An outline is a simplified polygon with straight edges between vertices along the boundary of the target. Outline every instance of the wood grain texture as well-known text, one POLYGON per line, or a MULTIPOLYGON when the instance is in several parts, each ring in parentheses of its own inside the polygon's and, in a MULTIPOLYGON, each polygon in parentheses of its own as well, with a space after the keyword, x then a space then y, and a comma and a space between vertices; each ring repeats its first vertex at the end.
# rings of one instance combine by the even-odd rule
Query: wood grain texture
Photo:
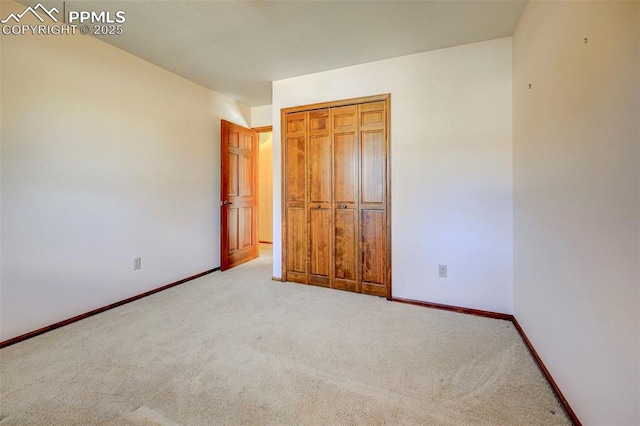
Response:
POLYGON ((259 133, 266 133, 274 131, 272 126, 260 126, 262 127, 257 127, 251 128, 255 131, 259 133))
POLYGON ((304 283, 309 283, 309 269, 308 254, 309 250, 308 225, 308 190, 307 171, 308 163, 307 124, 308 114, 304 112, 282 115, 284 147, 282 154, 283 179, 282 184, 283 215, 282 242, 283 253, 282 260, 282 270, 283 280, 304 283))
POLYGON ((388 146, 386 142, 387 136, 385 119, 385 102, 375 102, 361 105, 359 109, 360 119, 361 167, 362 171, 361 190, 361 204, 378 204, 383 205, 387 204, 386 194, 387 168, 388 146))
POLYGON ((257 231, 254 227, 254 222, 253 218, 257 215, 257 211, 251 206, 240 209, 242 218, 241 225, 238 227, 244 231, 241 233, 242 239, 241 244, 241 248, 245 249, 254 246, 257 242, 254 237, 257 233, 257 231))
POLYGON ((308 271, 307 266, 307 249, 308 245, 307 230, 307 215, 304 207, 290 207, 287 213, 287 233, 288 237, 287 244, 287 266, 286 271, 295 272, 306 275, 308 271))
POLYGON ((337 205, 348 203, 354 204, 358 201, 356 195, 357 189, 357 175, 358 153, 356 140, 357 136, 355 132, 334 134, 334 200, 337 205))
POLYGON ((353 281, 354 287, 358 276, 358 272, 357 213, 354 209, 337 209, 335 213, 335 278, 343 280, 353 281))
POLYGON ((90 311, 73 317, 41 328, 4 341, 0 342, 0 349, 34 337, 81 320, 123 305, 143 298, 167 289, 201 277, 220 270, 218 267, 191 276, 128 298, 119 301, 90 311))
POLYGON ((384 129, 361 132, 361 164, 362 176, 361 203, 366 204, 385 204, 385 189, 386 185, 385 166, 385 159, 386 155, 384 141, 384 129))
POLYGON ((389 201, 388 192, 389 188, 388 165, 389 147, 388 143, 386 102, 373 102, 359 105, 358 110, 359 137, 360 143, 360 206, 360 216, 362 271, 361 284, 362 292, 389 298, 391 294, 390 282, 392 277, 387 273, 391 263, 390 256, 390 233, 388 228, 390 224, 387 218, 389 201))
POLYGON ((308 111, 308 130, 310 135, 319 134, 328 134, 329 128, 329 109, 322 109, 318 110, 308 111))
POLYGON ((229 208, 226 210, 227 218, 226 226, 227 228, 227 250, 233 252, 237 251, 240 247, 239 236, 239 209, 235 208, 229 208))
POLYGON ((312 275, 325 277, 329 280, 331 272, 330 266, 331 260, 331 211, 327 208, 310 208, 310 249, 309 253, 310 261, 310 274, 312 275))
POLYGON ((309 225, 308 231, 309 241, 308 259, 309 263, 309 284, 330 287, 332 274, 331 255, 332 240, 331 225, 333 220, 331 208, 332 192, 332 147, 329 109, 320 109, 307 112, 308 116, 308 144, 307 171, 309 194, 307 202, 309 225))
POLYGON ((234 153, 228 153, 227 157, 228 165, 228 174, 230 177, 227 181, 226 197, 224 198, 237 196, 240 194, 239 189, 239 183, 237 178, 240 174, 239 167, 239 158, 238 154, 234 153))
POLYGON ((347 291, 360 292, 360 265, 358 253, 359 228, 358 209, 359 156, 358 141, 357 104, 341 107, 331 108, 333 148, 333 202, 334 220, 332 225, 334 230, 334 239, 332 263, 333 267, 333 288, 347 291))
POLYGON ((306 113, 302 112, 297 114, 289 114, 285 122, 286 130, 285 134, 292 136, 300 135, 304 135, 306 130, 306 113))
POLYGON ((334 152, 334 200, 337 205, 348 203, 354 203, 354 208, 357 201, 356 195, 358 187, 358 161, 359 155, 358 146, 357 105, 342 107, 332 109, 332 125, 334 152))
POLYGON ((331 143, 329 134, 325 135, 310 135, 309 140, 309 152, 308 161, 309 167, 308 171, 309 185, 309 204, 324 203, 329 203, 331 199, 331 143))
POLYGON ((224 120, 221 120, 221 221, 221 269, 225 270, 257 257, 259 249, 258 244, 257 224, 258 216, 257 211, 258 167, 258 135, 255 131, 224 120))
POLYGON ((283 215, 282 219, 283 237, 283 279, 387 297, 391 297, 391 281, 390 222, 388 212, 390 203, 389 152, 389 94, 291 108, 281 110, 283 147, 283 215), (293 212, 292 207, 305 209, 308 228, 306 236, 295 236, 302 218, 299 212, 293 212), (299 248, 306 238, 307 252, 307 271, 291 269, 303 263, 299 248), (301 202, 303 188, 306 195, 306 203, 301 202), (308 275, 306 281, 302 275, 305 271, 308 275))
POLYGON ((385 256, 386 252, 386 243, 384 212, 383 210, 362 210, 361 215, 361 232, 362 238, 361 242, 362 268, 362 281, 370 286, 386 286, 386 274, 385 272, 386 262, 385 256))
POLYGON ((295 202, 306 203, 306 149, 305 136, 288 138, 286 144, 286 163, 285 176, 287 188, 284 199, 288 202, 295 202))

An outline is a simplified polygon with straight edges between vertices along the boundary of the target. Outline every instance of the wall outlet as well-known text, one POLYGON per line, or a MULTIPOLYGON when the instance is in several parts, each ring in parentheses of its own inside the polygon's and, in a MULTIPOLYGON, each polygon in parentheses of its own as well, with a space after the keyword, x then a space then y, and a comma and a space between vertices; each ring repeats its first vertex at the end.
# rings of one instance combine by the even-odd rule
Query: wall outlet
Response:
POLYGON ((440 264, 439 267, 439 277, 443 278, 447 278, 447 265, 444 265, 440 264))
POLYGON ((141 258, 139 257, 134 259, 134 270, 138 270, 141 269, 141 258))

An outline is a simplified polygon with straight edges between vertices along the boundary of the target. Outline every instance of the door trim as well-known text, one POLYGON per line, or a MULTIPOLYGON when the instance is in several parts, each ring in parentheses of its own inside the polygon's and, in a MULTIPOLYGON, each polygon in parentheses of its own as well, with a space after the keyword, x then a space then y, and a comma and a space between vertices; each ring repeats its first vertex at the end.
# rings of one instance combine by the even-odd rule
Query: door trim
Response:
POLYGON ((381 95, 377 95, 365 97, 354 98, 343 100, 311 104, 281 109, 281 118, 286 114, 290 113, 308 111, 319 109, 346 106, 364 103, 368 103, 386 101, 387 103, 390 99, 391 94, 383 94, 381 95))
POLYGON ((281 275, 283 283, 287 281, 286 262, 287 261, 286 254, 287 250, 286 243, 286 201, 285 197, 286 191, 286 155, 285 149, 286 127, 286 114, 321 109, 376 102, 385 102, 386 118, 385 134, 386 164, 387 171, 386 176, 386 183, 387 187, 386 196, 386 231, 387 235, 386 254, 387 291, 386 298, 392 300, 392 264, 391 257, 392 253, 391 226, 391 150, 390 142, 391 128, 391 120, 390 116, 391 108, 391 94, 380 94, 371 96, 354 98, 342 100, 311 104, 280 109, 280 124, 281 178, 281 275))
POLYGON ((263 133, 272 132, 273 130, 272 126, 260 126, 262 127, 257 127, 251 128, 254 130, 259 133, 263 133))

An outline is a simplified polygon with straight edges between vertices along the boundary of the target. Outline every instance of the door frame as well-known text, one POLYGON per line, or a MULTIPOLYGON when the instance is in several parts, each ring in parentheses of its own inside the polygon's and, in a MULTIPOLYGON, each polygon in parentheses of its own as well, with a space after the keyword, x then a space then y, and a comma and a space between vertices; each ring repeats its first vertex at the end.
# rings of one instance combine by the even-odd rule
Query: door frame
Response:
MULTIPOLYGON (((259 141, 261 133, 266 133, 273 132, 273 126, 270 125, 268 126, 253 127, 252 129, 258 133, 258 142, 257 159, 258 165, 260 162, 260 158, 259 154, 260 148, 260 141, 259 141)), ((258 224, 257 228, 258 236, 258 244, 274 244, 266 242, 261 242, 259 237, 260 233, 259 234, 260 228, 260 221, 258 217, 258 224)), ((260 201, 258 198, 257 202, 258 216, 260 213, 260 201)), ((258 194, 260 191, 260 181, 258 175, 258 194)), ((273 157, 270 162, 273 163, 273 157)), ((273 234, 272 239, 273 241, 273 234)))
POLYGON ((286 234, 286 219, 287 214, 286 203, 286 172, 287 168, 286 159, 286 114, 327 108, 348 106, 365 103, 380 102, 385 102, 386 117, 385 144, 386 154, 386 183, 387 187, 386 194, 386 236, 387 240, 386 249, 386 257, 387 291, 386 298, 391 301, 392 295, 392 266, 391 257, 392 253, 391 226, 391 150, 390 142, 391 128, 391 94, 383 94, 370 96, 334 101, 284 108, 280 110, 280 124, 281 178, 281 280, 287 282, 286 263, 287 259, 286 234))

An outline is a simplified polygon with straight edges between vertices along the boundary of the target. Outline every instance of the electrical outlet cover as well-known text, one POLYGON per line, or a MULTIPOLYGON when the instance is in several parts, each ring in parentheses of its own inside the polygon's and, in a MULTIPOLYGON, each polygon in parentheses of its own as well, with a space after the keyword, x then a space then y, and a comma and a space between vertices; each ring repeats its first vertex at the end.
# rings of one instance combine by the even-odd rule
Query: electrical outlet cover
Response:
POLYGON ((439 265, 439 277, 443 278, 447 278, 447 265, 441 265, 443 264, 439 265))

